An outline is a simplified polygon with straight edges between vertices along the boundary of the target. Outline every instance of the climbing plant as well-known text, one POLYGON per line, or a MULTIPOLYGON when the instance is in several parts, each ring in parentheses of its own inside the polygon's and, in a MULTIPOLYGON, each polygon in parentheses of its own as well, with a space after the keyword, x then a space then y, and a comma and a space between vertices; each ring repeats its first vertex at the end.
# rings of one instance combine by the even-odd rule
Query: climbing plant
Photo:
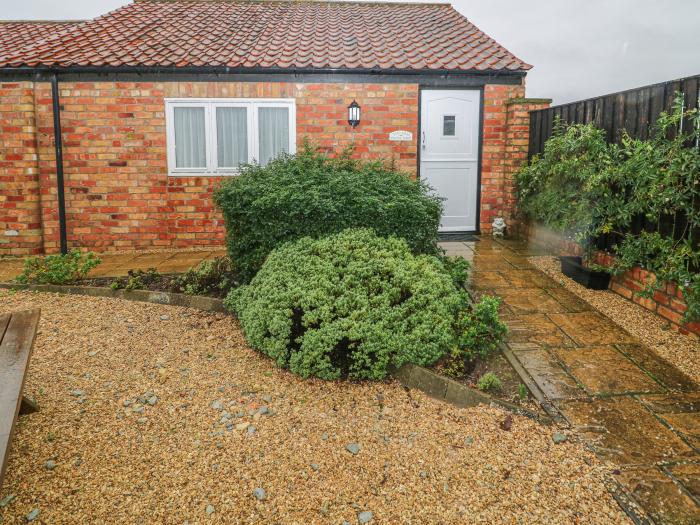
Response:
POLYGON ((697 147, 700 136, 700 122, 697 109, 684 110, 683 97, 678 95, 671 112, 660 114, 649 140, 643 140, 624 135, 620 145, 606 144, 604 132, 591 124, 564 126, 559 123, 542 156, 537 157, 517 174, 519 205, 524 214, 557 230, 571 235, 587 247, 600 235, 613 234, 620 240, 611 248, 616 260, 608 270, 615 274, 639 265, 657 276, 639 295, 650 296, 668 282, 677 283, 688 306, 685 321, 700 319, 700 152, 697 147))

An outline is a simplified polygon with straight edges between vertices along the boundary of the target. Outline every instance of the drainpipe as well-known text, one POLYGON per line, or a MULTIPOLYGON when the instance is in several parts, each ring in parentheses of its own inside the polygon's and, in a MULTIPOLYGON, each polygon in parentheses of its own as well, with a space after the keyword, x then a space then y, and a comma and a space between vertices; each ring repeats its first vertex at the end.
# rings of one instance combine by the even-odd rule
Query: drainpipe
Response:
POLYGON ((60 106, 59 97, 58 78, 55 72, 51 79, 52 95, 55 148, 56 173, 57 191, 59 221, 60 239, 60 248, 61 254, 66 254, 68 250, 67 245, 66 211, 65 202, 64 179, 62 145, 62 136, 60 118, 60 106))

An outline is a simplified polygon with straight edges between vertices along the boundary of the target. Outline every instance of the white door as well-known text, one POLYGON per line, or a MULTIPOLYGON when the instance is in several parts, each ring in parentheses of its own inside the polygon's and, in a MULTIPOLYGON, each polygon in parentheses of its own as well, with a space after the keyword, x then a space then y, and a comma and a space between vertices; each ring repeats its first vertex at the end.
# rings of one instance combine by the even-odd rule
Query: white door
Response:
POLYGON ((422 90, 421 95, 421 156, 420 175, 444 200, 444 211, 440 227, 441 232, 470 231, 477 231, 478 164, 480 90, 422 90))

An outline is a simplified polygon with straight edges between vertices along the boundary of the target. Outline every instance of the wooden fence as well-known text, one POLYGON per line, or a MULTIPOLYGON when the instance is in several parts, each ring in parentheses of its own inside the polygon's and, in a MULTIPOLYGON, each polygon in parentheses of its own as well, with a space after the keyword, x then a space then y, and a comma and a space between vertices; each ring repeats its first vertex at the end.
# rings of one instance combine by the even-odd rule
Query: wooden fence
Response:
POLYGON ((557 117, 564 123, 586 124, 592 122, 598 127, 606 130, 608 142, 619 142, 624 129, 633 137, 644 139, 648 138, 651 130, 661 112, 671 110, 677 92, 683 93, 686 108, 698 107, 698 92, 700 88, 700 75, 647 86, 534 111, 530 112, 530 132, 529 157, 544 152, 544 144, 551 137, 554 123, 557 117))
MULTIPOLYGON (((625 129, 634 138, 647 139, 660 113, 671 110, 677 93, 683 93, 685 109, 699 107, 700 75, 691 77, 670 81, 543 109, 530 112, 530 132, 529 157, 543 153, 545 143, 552 135, 554 123, 558 117, 562 123, 577 124, 593 123, 598 127, 606 131, 608 142, 619 142, 625 129)), ((675 239, 690 238, 695 249, 700 248, 700 230, 689 231, 686 219, 681 213, 662 217, 659 221, 650 222, 643 214, 634 218, 628 230, 620 234, 610 234, 602 235, 593 241, 598 248, 609 251, 628 234, 638 235, 642 231, 652 232, 657 231, 664 235, 675 239)))

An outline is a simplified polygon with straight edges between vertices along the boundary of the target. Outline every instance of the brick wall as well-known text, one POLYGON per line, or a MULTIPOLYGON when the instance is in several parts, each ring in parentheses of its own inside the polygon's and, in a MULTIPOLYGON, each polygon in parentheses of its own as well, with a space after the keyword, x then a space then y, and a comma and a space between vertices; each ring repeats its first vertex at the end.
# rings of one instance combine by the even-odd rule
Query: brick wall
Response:
POLYGON ((36 254, 42 251, 42 242, 36 143, 36 133, 32 84, 28 82, 0 84, 0 255, 36 254))
MULTIPOLYGON (((343 84, 188 82, 63 82, 60 89, 68 236, 69 247, 98 250, 136 249, 220 244, 224 238, 223 222, 210 197, 223 177, 168 177, 164 106, 165 97, 295 98, 297 106, 297 144, 306 137, 326 151, 336 151, 354 143, 356 158, 393 160, 398 168, 415 175, 417 171, 418 106, 419 92, 418 84, 343 84), (355 130, 347 124, 347 105, 355 98, 362 108, 362 122, 355 130), (404 142, 388 141, 390 131, 411 130, 414 140, 404 142)), ((3 135, 0 167, 3 183, 1 225, 19 231, 19 236, 2 236, 1 254, 57 253, 59 242, 51 94, 49 83, 3 84, 0 125, 12 130, 22 128, 22 134, 3 135)), ((481 205, 481 228, 487 233, 495 216, 510 216, 509 207, 513 205, 511 177, 515 164, 521 161, 521 115, 518 105, 507 101, 523 96, 524 85, 487 85, 484 92, 484 120, 481 205)))
MULTIPOLYGON (((684 323, 683 316, 687 308, 682 292, 675 283, 667 283, 650 298, 641 297, 636 293, 643 290, 656 279, 655 275, 639 267, 635 267, 611 278, 610 290, 656 314, 669 322, 671 326, 682 333, 700 337, 700 322, 684 323)), ((556 254, 582 255, 583 251, 580 245, 544 227, 536 227, 528 223, 519 223, 518 228, 519 236, 537 246, 545 248, 556 254)), ((609 253, 595 252, 593 256, 595 262, 605 266, 611 266, 614 259, 609 253)))
POLYGON ((483 233, 490 233, 493 220, 498 216, 507 215, 506 205, 508 200, 505 195, 504 181, 506 174, 505 167, 508 131, 508 100, 524 97, 525 85, 486 85, 484 91, 481 181, 480 228, 483 233))

